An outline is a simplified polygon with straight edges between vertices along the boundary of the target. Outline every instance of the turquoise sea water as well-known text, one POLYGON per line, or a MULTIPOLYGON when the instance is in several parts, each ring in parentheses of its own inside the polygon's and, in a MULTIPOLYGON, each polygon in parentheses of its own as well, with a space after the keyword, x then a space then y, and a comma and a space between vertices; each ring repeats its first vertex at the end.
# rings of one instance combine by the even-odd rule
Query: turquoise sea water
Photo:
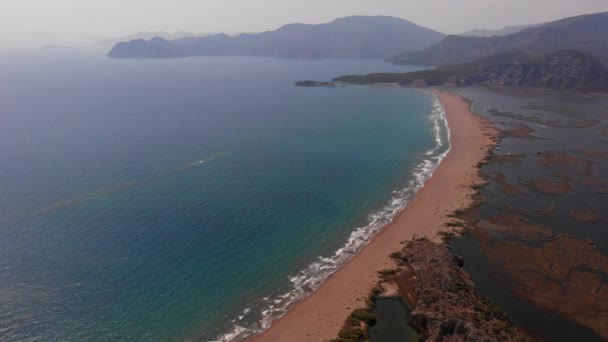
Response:
POLYGON ((252 58, 206 58, 134 61, 111 60, 94 53, 57 50, 2 57, 0 61, 0 324, 0 340, 233 340, 263 328, 291 303, 307 294, 344 261, 402 206, 447 149, 445 126, 432 98, 425 92, 386 87, 297 88, 291 84, 302 79, 326 80, 341 74, 413 69, 393 66, 374 60, 340 60, 306 61, 252 58))

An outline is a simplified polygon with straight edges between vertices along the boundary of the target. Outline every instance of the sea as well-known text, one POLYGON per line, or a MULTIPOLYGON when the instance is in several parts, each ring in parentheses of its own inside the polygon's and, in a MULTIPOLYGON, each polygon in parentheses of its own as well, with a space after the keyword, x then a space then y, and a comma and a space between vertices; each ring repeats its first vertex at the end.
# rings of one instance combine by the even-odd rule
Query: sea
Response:
POLYGON ((0 340, 57 341, 239 341, 266 328, 295 302, 310 294, 405 206, 449 150, 448 131, 442 107, 429 92, 386 86, 339 86, 335 88, 295 88, 295 80, 330 80, 338 75, 377 72, 404 72, 423 68, 416 66, 393 66, 381 60, 295 60, 268 58, 221 57, 148 60, 117 60, 104 57, 104 51, 56 48, 1 54, 0 67, 0 340))

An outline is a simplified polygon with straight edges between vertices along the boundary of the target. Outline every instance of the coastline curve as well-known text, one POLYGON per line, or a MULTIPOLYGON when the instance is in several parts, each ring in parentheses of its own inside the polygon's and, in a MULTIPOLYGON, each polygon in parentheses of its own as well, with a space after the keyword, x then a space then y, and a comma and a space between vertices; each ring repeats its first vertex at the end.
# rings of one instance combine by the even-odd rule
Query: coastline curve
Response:
POLYGON ((233 325, 230 331, 218 336, 216 342, 236 342, 247 340, 268 330, 274 322, 282 317, 297 303, 304 300, 322 286, 325 281, 329 278, 371 241, 381 230, 393 221, 406 208, 408 204, 425 185, 451 150, 451 131, 448 123, 444 106, 437 95, 431 91, 427 91, 432 101, 431 111, 428 115, 431 122, 435 143, 432 147, 421 153, 410 175, 410 180, 405 187, 394 191, 388 202, 380 210, 373 212, 368 215, 367 225, 355 228, 342 246, 334 252, 332 256, 321 256, 294 275, 289 276, 290 285, 288 290, 274 296, 264 297, 261 303, 252 308, 247 308, 236 318, 232 321, 233 325), (248 326, 242 323, 247 317, 257 315, 257 320, 248 326))

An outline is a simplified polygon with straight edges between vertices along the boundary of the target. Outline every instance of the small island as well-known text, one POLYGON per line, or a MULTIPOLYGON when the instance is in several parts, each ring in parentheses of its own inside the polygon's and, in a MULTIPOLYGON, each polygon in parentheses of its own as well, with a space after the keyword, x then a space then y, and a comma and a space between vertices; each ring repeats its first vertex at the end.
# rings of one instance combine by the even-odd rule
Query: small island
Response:
POLYGON ((308 80, 304 80, 306 81, 299 81, 295 83, 295 86, 304 87, 320 87, 331 88, 336 87, 336 84, 332 82, 323 82, 308 80))

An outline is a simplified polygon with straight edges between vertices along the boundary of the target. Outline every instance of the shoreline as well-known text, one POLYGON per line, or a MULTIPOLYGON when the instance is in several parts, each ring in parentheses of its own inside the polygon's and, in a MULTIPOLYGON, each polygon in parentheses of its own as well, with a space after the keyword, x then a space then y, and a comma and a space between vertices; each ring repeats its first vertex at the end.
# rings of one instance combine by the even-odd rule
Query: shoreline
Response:
POLYGON ((258 335, 250 337, 247 341, 275 341, 279 340, 300 341, 323 341, 335 338, 352 310, 365 305, 365 300, 370 290, 378 282, 377 272, 383 269, 394 268, 395 264, 388 254, 401 249, 403 240, 408 240, 416 236, 427 236, 439 242, 438 232, 444 230, 444 226, 450 219, 447 215, 470 204, 475 191, 472 186, 485 182, 479 175, 478 163, 483 160, 496 143, 494 137, 499 133, 488 120, 474 114, 470 110, 470 102, 460 96, 432 89, 433 95, 437 97, 444 108, 450 132, 450 151, 426 183, 395 218, 374 236, 371 241, 334 273, 315 291, 289 309, 286 314, 273 322, 269 329, 258 335))

